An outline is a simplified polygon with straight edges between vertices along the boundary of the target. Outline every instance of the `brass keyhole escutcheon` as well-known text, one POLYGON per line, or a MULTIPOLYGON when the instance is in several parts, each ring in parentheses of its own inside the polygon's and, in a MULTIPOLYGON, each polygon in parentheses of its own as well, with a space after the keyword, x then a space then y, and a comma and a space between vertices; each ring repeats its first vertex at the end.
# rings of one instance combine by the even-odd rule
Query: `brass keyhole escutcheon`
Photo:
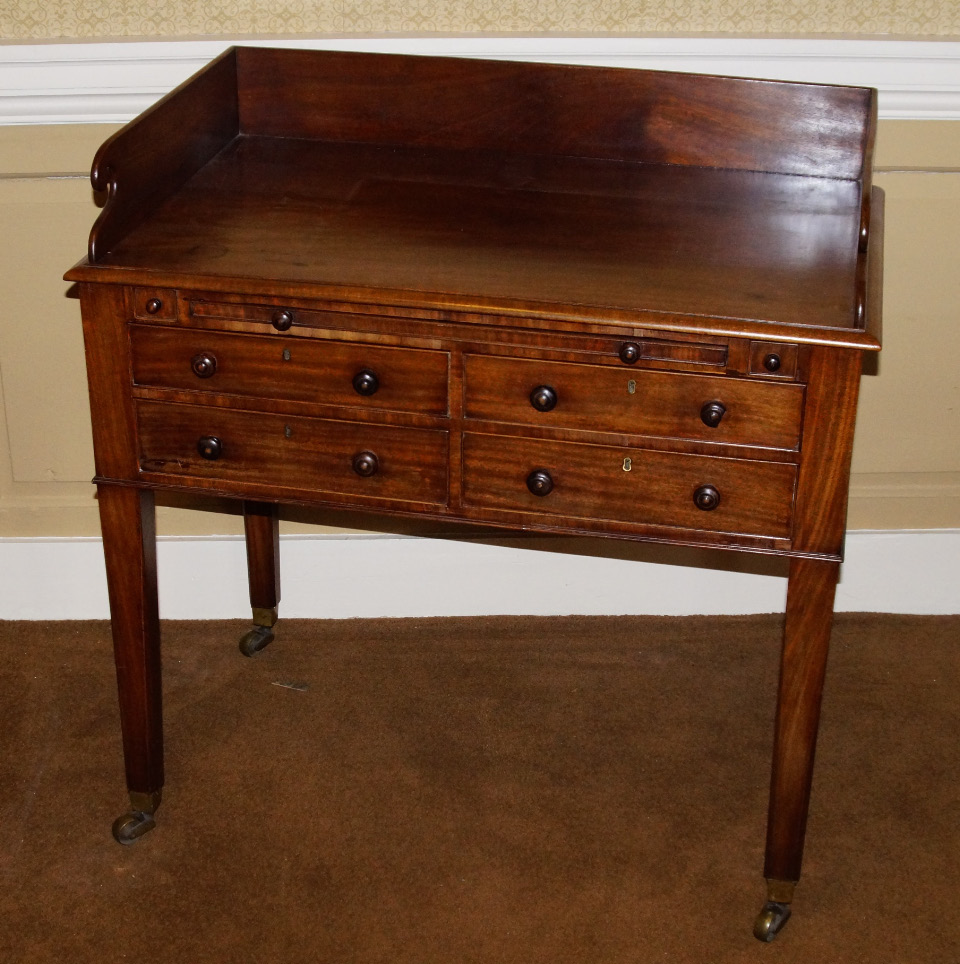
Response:
POLYGON ((630 379, 627 384, 627 388, 628 394, 635 394, 636 390, 636 380, 630 379))
POLYGON ((630 472, 632 469, 632 460, 630 457, 626 457, 623 459, 623 463, 622 467, 624 472, 630 472))

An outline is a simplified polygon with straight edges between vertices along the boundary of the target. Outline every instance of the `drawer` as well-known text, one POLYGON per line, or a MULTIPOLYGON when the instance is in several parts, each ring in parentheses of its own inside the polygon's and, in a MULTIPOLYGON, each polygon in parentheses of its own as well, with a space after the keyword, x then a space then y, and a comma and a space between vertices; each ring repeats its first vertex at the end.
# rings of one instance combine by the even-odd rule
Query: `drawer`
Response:
POLYGON ((352 497, 408 501, 439 505, 447 502, 448 433, 442 431, 384 426, 357 422, 259 414, 206 406, 140 401, 137 408, 141 471, 168 475, 198 477, 227 482, 243 482, 352 497))
POLYGON ((700 456, 640 449, 467 433, 463 440, 463 500, 467 506, 627 524, 664 526, 776 538, 789 538, 797 467, 792 464, 700 456))
POLYGON ((750 343, 749 358, 749 369, 751 374, 761 375, 769 377, 792 379, 796 376, 798 363, 798 346, 794 344, 786 344, 754 341, 750 343))
POLYGON ((133 325, 130 329, 134 381, 137 385, 225 394, 447 416, 448 354, 436 351, 384 347, 359 343, 288 337, 239 334, 133 325))
POLYGON ((177 294, 176 290, 137 287, 127 290, 129 307, 135 317, 148 320, 152 319, 168 321, 176 320, 177 315, 177 294))
POLYGON ((465 411, 468 418, 631 435, 643 435, 795 450, 799 444, 803 391, 801 385, 757 382, 741 378, 618 368, 468 354, 465 359, 465 411))

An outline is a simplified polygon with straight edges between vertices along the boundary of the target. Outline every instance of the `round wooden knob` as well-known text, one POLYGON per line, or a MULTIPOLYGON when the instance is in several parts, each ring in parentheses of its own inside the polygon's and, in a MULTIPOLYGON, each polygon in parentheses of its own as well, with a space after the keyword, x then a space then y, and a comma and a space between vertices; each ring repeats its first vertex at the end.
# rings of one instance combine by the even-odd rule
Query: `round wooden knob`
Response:
POLYGON ((619 349, 618 354, 621 361, 626 364, 633 364, 637 362, 641 354, 641 349, 639 345, 631 342, 623 344, 619 349))
POLYGON ((286 331, 292 326, 294 319, 293 313, 287 309, 278 309, 272 313, 271 322, 274 328, 279 331, 286 331))
POLYGON ((356 474, 362 477, 370 477, 376 474, 379 469, 379 461, 377 455, 369 451, 364 451, 357 454, 353 457, 352 464, 353 469, 356 474))
POLYGON ((216 461, 221 457, 222 451, 222 444, 219 438, 212 436, 206 436, 199 439, 197 443, 197 451, 205 460, 216 461))
POLYGON ((191 359, 191 369, 198 378, 208 378, 215 374, 217 367, 217 361, 215 356, 209 352, 200 352, 191 359))
POLYGON ((532 471, 526 481, 527 487, 532 494, 542 497, 548 495, 553 489, 554 483, 549 472, 542 469, 532 471))
POLYGON ((148 314, 157 314, 162 309, 163 305, 162 301, 158 298, 152 298, 147 301, 145 307, 148 314))
POLYGON ((698 509, 705 511, 710 511, 716 509, 720 503, 720 492, 713 486, 708 484, 698 487, 694 493, 693 500, 698 509))
POLYGON ((726 411, 725 405, 718 401, 712 401, 704 404, 701 409, 700 414, 701 419, 705 425, 712 428, 716 428, 720 423, 726 411))
POLYGON ((763 361, 763 365, 765 369, 771 372, 775 372, 779 370, 781 366, 781 359, 779 354, 771 352, 764 357, 763 361))
POLYGON ((370 396, 376 393, 379 388, 379 381, 377 375, 370 370, 364 369, 356 374, 352 381, 353 387, 356 392, 363 396, 370 396))
POLYGON ((537 410, 541 412, 548 412, 555 408, 558 401, 558 397, 556 392, 552 387, 543 385, 536 388, 531 392, 530 399, 531 405, 537 410))

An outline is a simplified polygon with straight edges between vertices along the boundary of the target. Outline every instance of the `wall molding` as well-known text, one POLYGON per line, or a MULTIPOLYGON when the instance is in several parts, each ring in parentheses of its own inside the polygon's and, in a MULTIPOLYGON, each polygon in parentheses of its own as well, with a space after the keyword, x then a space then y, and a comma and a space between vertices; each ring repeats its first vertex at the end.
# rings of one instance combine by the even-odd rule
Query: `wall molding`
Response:
POLYGON ((453 37, 423 36, 230 39, 88 43, 0 44, 0 125, 127 122, 234 42, 279 46, 531 60, 714 73, 826 83, 864 85, 878 88, 881 119, 960 119, 960 41, 921 41, 870 39, 650 37, 453 37))
MULTIPOLYGON (((538 549, 525 548, 530 538, 434 539, 384 534, 321 534, 281 536, 282 580, 281 615, 288 618, 348 618, 518 614, 523 615, 675 615, 783 612, 786 592, 784 560, 725 553, 665 552, 681 565, 659 562, 656 549, 614 540, 537 539, 538 549)), ((929 614, 960 613, 956 575, 960 570, 960 530, 851 531, 837 595, 836 610, 929 614)), ((100 538, 0 538, 0 619, 106 619, 109 611, 100 538)), ((249 618, 244 543, 240 536, 161 537, 157 545, 161 617, 165 618, 249 618)))

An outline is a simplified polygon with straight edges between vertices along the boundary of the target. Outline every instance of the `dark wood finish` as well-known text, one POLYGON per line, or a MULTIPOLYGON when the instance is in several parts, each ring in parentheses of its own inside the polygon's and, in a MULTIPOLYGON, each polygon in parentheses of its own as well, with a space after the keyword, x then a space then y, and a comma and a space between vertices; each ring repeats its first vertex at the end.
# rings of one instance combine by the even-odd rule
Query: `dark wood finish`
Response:
POLYGON ((863 313, 858 315, 858 322, 879 347, 882 330, 883 243, 884 231, 885 201, 883 191, 874 187, 871 192, 871 201, 869 221, 869 233, 870 239, 865 250, 866 258, 859 259, 862 270, 858 275, 862 299, 863 313))
POLYGON ((846 518, 850 465, 862 360, 859 353, 830 351, 820 348, 809 348, 807 356, 807 395, 804 417, 803 457, 800 466, 793 540, 796 550, 842 557, 846 518))
POLYGON ((157 592, 156 552, 154 499, 152 491, 101 483, 98 487, 98 500, 104 546, 127 784, 131 793, 147 795, 157 793, 164 784, 160 637, 157 592))
MULTIPOLYGON (((151 489, 207 492, 243 500, 254 629, 240 645, 250 657, 270 638, 279 594, 277 503, 287 501, 552 532, 579 533, 779 554, 791 558, 765 864, 775 913, 758 932, 779 927, 800 869, 834 592, 841 555, 862 353, 879 349, 884 197, 870 182, 877 98, 872 90, 601 68, 244 48, 228 53, 107 142, 96 157, 92 182, 110 198, 91 235, 88 257, 67 274, 80 286, 129 783, 140 801, 162 785, 159 664, 151 489)), ((129 839, 152 826, 153 796, 148 811, 127 819, 117 839, 129 839)))
POLYGON ((791 560, 776 717, 765 867, 765 877, 781 881, 797 881, 800 876, 822 694, 824 683, 839 566, 836 562, 796 558, 791 560))
POLYGON ((277 503, 265 503, 246 500, 242 503, 247 554, 248 578, 250 600, 252 609, 276 610, 280 600, 279 513, 277 503))
POLYGON ((85 351, 88 362, 88 388, 91 408, 95 469, 98 477, 120 480, 136 480, 139 473, 135 451, 130 445, 135 436, 135 416, 128 365, 129 347, 124 291, 120 288, 92 284, 80 286, 85 351))
POLYGON ((774 344, 759 341, 750 343, 750 355, 749 370, 751 374, 759 374, 775 376, 781 379, 792 379, 796 376, 798 356, 798 346, 794 344, 774 344))
POLYGON ((94 190, 106 193, 106 204, 90 235, 88 250, 89 260, 96 261, 107 255, 118 241, 145 219, 238 133, 235 53, 228 51, 193 78, 172 92, 105 142, 94 159, 91 177, 94 190))
POLYGON ((876 110, 873 90, 779 83, 646 71, 488 61, 328 53, 321 57, 309 52, 241 48, 238 52, 240 120, 243 132, 282 137, 413 146, 426 149, 488 150, 515 153, 519 145, 534 154, 701 167, 715 167, 857 180, 862 174, 869 130, 865 125, 876 110))
POLYGON ((208 287, 227 277, 237 282, 269 276, 300 291, 312 284, 324 291, 360 288, 373 301, 415 296, 430 304, 442 292, 460 309, 478 305, 571 312, 607 318, 614 307, 638 323, 645 312, 702 316, 692 330, 727 327, 730 318, 751 322, 758 336, 769 323, 832 328, 833 338, 850 338, 857 309, 856 283, 860 188, 856 181, 810 178, 747 171, 640 165, 562 158, 521 158, 512 163, 451 151, 434 156, 421 150, 245 136, 230 144, 145 223, 116 243, 100 265, 147 272, 160 284, 208 287), (302 219, 308 210, 323 213, 308 230, 302 219), (277 252, 265 270, 263 249, 277 252), (215 252, 213 259, 197 258, 197 252, 215 252), (276 198, 296 198, 296 203, 276 203, 276 198))
POLYGON ((649 435, 795 450, 799 444, 803 389, 800 385, 767 384, 743 379, 647 371, 635 368, 610 368, 472 355, 466 356, 465 407, 467 417, 473 418, 634 435, 649 435), (720 401, 726 410, 715 426, 706 424, 702 416, 704 405, 720 401), (531 392, 549 388, 556 400, 549 408, 539 408, 531 401, 531 392))
POLYGON ((161 321, 174 320, 177 316, 176 292, 161 289, 145 288, 135 288, 130 293, 130 297, 132 313, 135 318, 152 321, 161 321))
POLYGON ((447 498, 447 432, 409 428, 398 428, 371 423, 249 413, 216 407, 140 402, 137 409, 141 470, 176 477, 214 479, 223 484, 235 480, 297 492, 337 494, 346 497, 444 504, 447 498), (374 451, 380 462, 380 471, 368 478, 358 478, 352 468, 354 456, 363 451, 374 451), (203 457, 197 450, 199 440, 213 437, 220 443, 216 458, 203 457))
POLYGON ((463 442, 463 504, 579 520, 582 527, 589 527, 589 520, 608 520, 626 527, 631 524, 673 526, 696 532, 700 530, 781 538, 789 537, 796 466, 783 463, 713 458, 686 454, 466 433, 463 442), (529 473, 540 468, 548 471, 555 485, 549 499, 533 499, 524 483, 529 473), (723 500, 716 512, 703 512, 694 505, 694 492, 707 483, 719 489, 723 500))
POLYGON ((446 415, 448 410, 447 374, 449 361, 446 353, 395 349, 360 343, 322 342, 266 336, 261 337, 135 326, 130 329, 135 384, 145 386, 308 402, 319 404, 446 415), (198 379, 192 359, 207 354, 215 360, 215 371, 198 379), (377 386, 373 392, 357 392, 353 379, 365 371, 373 375, 377 386))

